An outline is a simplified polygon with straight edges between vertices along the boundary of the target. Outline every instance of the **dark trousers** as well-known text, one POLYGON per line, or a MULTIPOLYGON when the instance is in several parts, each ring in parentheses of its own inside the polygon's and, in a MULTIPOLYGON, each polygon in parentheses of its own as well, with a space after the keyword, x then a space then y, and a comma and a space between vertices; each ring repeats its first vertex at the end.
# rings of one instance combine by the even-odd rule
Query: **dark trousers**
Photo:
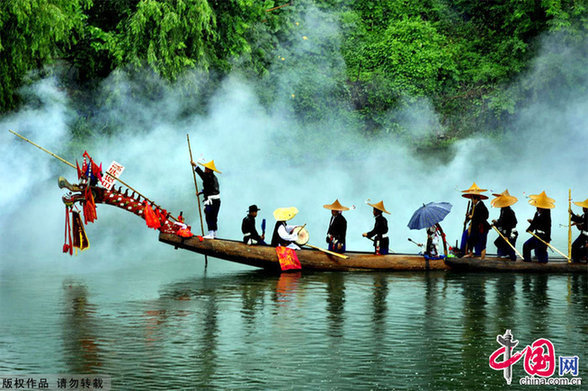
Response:
POLYGON ((572 244, 571 253, 572 260, 575 262, 579 262, 583 258, 587 256, 587 250, 585 246, 588 241, 588 236, 584 235, 585 234, 580 234, 572 244))
POLYGON ((221 205, 220 199, 213 199, 212 204, 204 206, 204 211, 205 213, 207 226, 209 231, 217 231, 218 229, 217 223, 219 210, 220 210, 220 203, 221 205))
POLYGON ((469 236, 468 234, 468 230, 465 230, 462 235, 461 250, 465 255, 466 245, 468 250, 474 250, 474 256, 481 256, 482 250, 486 249, 487 237, 487 233, 473 232, 473 229, 469 236))
MULTIPOLYGON (((514 249, 509 246, 502 237, 499 236, 494 242, 497 248, 497 255, 501 256, 505 255, 509 256, 512 261, 516 261, 516 255, 514 249)), ((508 238, 509 243, 511 243, 513 247, 516 246, 516 238, 512 239, 508 238)))
POLYGON ((339 253, 344 253, 345 251, 345 245, 344 245, 339 249, 334 247, 332 243, 329 243, 328 246, 328 250, 331 251, 339 253))
POLYGON ((539 263, 547 263, 548 259, 547 246, 536 238, 532 237, 526 241, 523 246, 523 253, 524 261, 531 262, 531 250, 535 249, 535 255, 537 258, 539 263))
POLYGON ((386 237, 379 240, 377 238, 374 243, 375 251, 376 254, 385 255, 389 253, 389 238, 386 237))

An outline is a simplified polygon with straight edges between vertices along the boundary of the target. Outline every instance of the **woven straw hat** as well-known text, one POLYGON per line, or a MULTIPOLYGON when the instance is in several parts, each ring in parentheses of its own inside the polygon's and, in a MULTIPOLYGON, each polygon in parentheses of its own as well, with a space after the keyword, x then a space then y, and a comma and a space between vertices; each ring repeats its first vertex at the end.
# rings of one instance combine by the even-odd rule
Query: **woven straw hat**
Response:
POLYGON ((331 204, 329 204, 323 205, 323 207, 330 210, 341 211, 345 211, 349 210, 349 208, 344 206, 339 203, 338 199, 337 199, 331 204))
POLYGON ((588 208, 588 197, 585 201, 581 202, 574 202, 574 204, 580 207, 584 208, 588 208))
POLYGON ((198 163, 201 165, 214 171, 218 173, 223 173, 217 169, 214 163, 214 160, 209 161, 211 162, 203 163, 198 163))
POLYGON ((491 205, 494 207, 499 208, 507 207, 512 205, 514 204, 519 200, 515 197, 510 195, 507 189, 502 193, 498 194, 493 193, 493 194, 496 198, 491 201, 491 205))
POLYGON ((368 202, 367 204, 372 207, 388 214, 391 214, 384 208, 383 200, 377 203, 373 204, 372 204, 368 202))
POLYGON ((488 191, 486 190, 488 189, 483 189, 479 188, 477 184, 474 182, 472 186, 468 189, 464 190, 462 190, 462 197, 469 198, 473 198, 473 196, 479 196, 481 200, 482 199, 488 199, 488 196, 487 196, 481 193, 488 191))
POLYGON ((555 204, 555 200, 551 198, 546 195, 545 191, 544 190, 541 194, 537 195, 530 195, 529 198, 529 204, 536 207, 544 209, 551 209, 555 207, 554 202, 555 204))
POLYGON ((291 219, 297 214, 298 214, 298 209, 295 207, 289 207, 285 208, 280 208, 276 209, 273 213, 274 218, 278 221, 287 221, 291 219))

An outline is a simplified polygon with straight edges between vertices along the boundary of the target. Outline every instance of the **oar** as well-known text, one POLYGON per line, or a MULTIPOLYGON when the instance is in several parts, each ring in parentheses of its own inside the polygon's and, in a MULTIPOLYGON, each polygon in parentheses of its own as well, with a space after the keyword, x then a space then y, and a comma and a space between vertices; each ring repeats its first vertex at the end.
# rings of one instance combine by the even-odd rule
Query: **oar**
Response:
MULTIPOLYGON (((190 164, 191 170, 192 171, 195 188, 199 215, 202 235, 204 236, 204 232, 202 214, 200 201, 198 188, 196 176, 195 171, 191 164, 190 164)), ((189 134, 187 134, 187 142, 189 150, 190 162, 191 163, 193 160, 191 148, 191 142, 190 144, 189 134)), ((205 266, 206 268, 208 262, 207 257, 207 255, 205 255, 205 266)))
POLYGON ((534 233, 530 231, 526 231, 529 233, 546 245, 561 255, 569 261, 571 260, 563 253, 557 249, 549 243, 545 241, 538 236, 534 233))
POLYGON ((338 253, 311 245, 307 243, 307 244, 304 245, 315 249, 326 253, 331 255, 336 256, 347 260, 348 256, 338 253))
POLYGON ((494 225, 491 225, 491 226, 500 236, 516 253, 520 258, 524 258, 523 257, 520 253, 507 239, 494 225))
MULTIPOLYGON (((45 152, 64 163, 75 169, 78 169, 72 163, 51 152, 12 130, 8 130, 13 134, 45 152)), ((119 178, 113 176, 106 172, 106 175, 108 175, 137 194, 156 207, 163 210, 163 208, 155 203, 119 178)), ((177 221, 177 219, 170 214, 169 217, 171 219, 177 221)))
POLYGON ((571 251, 572 239, 572 235, 571 212, 572 214, 571 207, 571 187, 569 190, 569 208, 568 212, 569 216, 568 225, 568 263, 572 262, 571 261, 571 251))

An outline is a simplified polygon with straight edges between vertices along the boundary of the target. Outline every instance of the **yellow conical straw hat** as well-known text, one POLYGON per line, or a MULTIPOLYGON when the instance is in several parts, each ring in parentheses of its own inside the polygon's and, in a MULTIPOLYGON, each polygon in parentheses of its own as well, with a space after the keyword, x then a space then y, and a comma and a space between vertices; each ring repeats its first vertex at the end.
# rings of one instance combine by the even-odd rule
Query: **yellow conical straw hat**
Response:
POLYGON ((462 190, 462 197, 468 198, 472 198, 472 196, 479 196, 481 200, 482 199, 488 199, 488 196, 487 196, 481 193, 488 191, 486 190, 488 189, 482 189, 478 187, 478 185, 474 182, 472 186, 468 189, 464 190, 462 190))
POLYGON ((337 199, 331 204, 327 204, 322 206, 325 208, 331 210, 340 211, 344 211, 349 210, 349 208, 344 206, 339 203, 338 199, 337 199))
POLYGON ((368 203, 367 204, 372 207, 388 214, 391 214, 384 208, 383 200, 379 202, 374 204, 368 203))
POLYGON ((273 213, 274 218, 278 221, 286 221, 291 219, 298 213, 298 209, 295 207, 288 207, 286 208, 280 208, 276 209, 273 213))
POLYGON ((588 197, 585 201, 581 202, 574 202, 574 204, 580 207, 584 208, 588 208, 588 197))
POLYGON ((498 194, 493 194, 496 198, 491 201, 491 205, 494 207, 499 208, 510 206, 516 203, 519 200, 515 197, 510 195, 507 189, 502 193, 498 194))
POLYGON ((211 162, 203 163, 198 163, 205 167, 210 169, 218 173, 223 173, 217 169, 215 165, 214 160, 209 161, 211 162))
POLYGON ((556 201, 545 194, 545 190, 541 194, 537 195, 530 195, 529 204, 536 207, 544 209, 551 209, 555 207, 554 202, 556 201))

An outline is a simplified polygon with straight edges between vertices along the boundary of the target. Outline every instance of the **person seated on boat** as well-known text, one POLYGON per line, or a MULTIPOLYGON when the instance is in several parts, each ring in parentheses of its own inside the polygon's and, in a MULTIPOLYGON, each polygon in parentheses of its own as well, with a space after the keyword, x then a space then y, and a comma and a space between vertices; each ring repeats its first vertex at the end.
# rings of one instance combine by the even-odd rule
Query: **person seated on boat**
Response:
POLYGON ((222 173, 215 167, 214 160, 205 163, 203 159, 200 159, 197 163, 205 167, 204 171, 193 161, 191 161, 192 166, 195 167, 195 172, 199 175, 203 182, 203 189, 200 194, 204 194, 204 209, 208 230, 208 234, 203 237, 207 239, 213 239, 217 237, 218 224, 217 220, 221 202, 220 197, 219 185, 218 180, 214 173, 222 173))
POLYGON ((500 209, 500 215, 498 220, 492 220, 492 223, 496 228, 508 241, 508 243, 500 236, 493 242, 497 248, 497 253, 499 257, 507 257, 514 262, 516 259, 515 249, 518 233, 516 229, 517 221, 515 213, 511 208, 518 200, 517 198, 509 194, 508 190, 506 190, 502 193, 498 194, 493 194, 496 198, 491 201, 492 206, 500 209), (508 244, 509 242, 512 246, 512 247, 508 244))
POLYGON ((246 244, 251 245, 265 245, 266 243, 264 242, 265 234, 259 235, 255 225, 255 219, 260 209, 255 205, 248 206, 249 207, 247 216, 243 219, 241 229, 244 236, 242 241, 246 244))
POLYGON ((327 234, 326 241, 328 244, 328 250, 340 253, 345 253, 347 222, 341 213, 350 209, 342 205, 337 200, 331 204, 323 205, 323 207, 331 211, 331 217, 327 234))
POLYGON ((298 209, 295 207, 289 207, 285 208, 279 208, 274 211, 273 214, 276 220, 276 223, 274 228, 271 242, 271 246, 275 247, 280 246, 284 246, 296 250, 300 250, 300 247, 296 243, 298 236, 296 229, 300 226, 292 225, 288 225, 286 222, 290 220, 298 213, 298 209))
POLYGON ((375 219, 374 228, 370 231, 362 234, 363 237, 366 237, 373 241, 374 249, 374 254, 385 255, 389 253, 389 249, 388 226, 387 219, 383 216, 383 212, 390 214, 384 207, 383 201, 374 204, 366 203, 373 208, 373 214, 375 219))
POLYGON ((588 254, 588 198, 584 202, 574 202, 575 205, 583 208, 583 215, 575 215, 570 208, 569 212, 571 215, 571 219, 580 231, 579 235, 573 243, 571 249, 571 256, 572 262, 579 262, 586 259, 588 254))
MULTIPOLYGON (((533 219, 528 219, 530 225, 527 229, 527 232, 534 232, 534 234, 548 244, 551 240, 551 220, 550 209, 555 208, 554 199, 547 197, 544 191, 538 195, 530 195, 529 204, 536 207, 537 209, 533 219)), ((548 261, 547 245, 533 235, 532 237, 523 244, 523 256, 525 262, 531 262, 531 250, 535 249, 535 254, 539 263, 547 263, 548 261)))
POLYGON ((479 188, 475 182, 470 188, 463 191, 462 197, 471 199, 471 205, 466 214, 466 219, 465 223, 470 222, 468 229, 463 231, 462 238, 462 244, 461 249, 465 257, 471 257, 475 256, 484 259, 486 251, 487 236, 490 226, 487 220, 489 216, 488 211, 482 200, 489 198, 482 193, 488 190, 479 188))

